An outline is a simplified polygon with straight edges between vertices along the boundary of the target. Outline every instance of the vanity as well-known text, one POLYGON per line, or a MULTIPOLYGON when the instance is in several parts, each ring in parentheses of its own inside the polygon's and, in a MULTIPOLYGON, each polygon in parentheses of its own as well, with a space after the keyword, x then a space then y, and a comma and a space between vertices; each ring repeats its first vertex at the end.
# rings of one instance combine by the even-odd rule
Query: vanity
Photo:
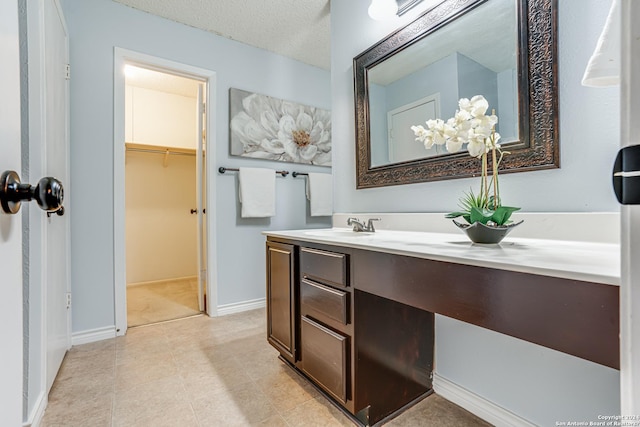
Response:
POLYGON ((619 263, 614 244, 526 239, 512 239, 498 246, 480 247, 467 242, 457 234, 382 230, 372 233, 357 233, 345 228, 266 232, 267 280, 267 339, 280 353, 282 359, 304 376, 363 425, 376 425, 431 393, 434 367, 434 315, 438 314, 527 341, 619 370, 619 263))

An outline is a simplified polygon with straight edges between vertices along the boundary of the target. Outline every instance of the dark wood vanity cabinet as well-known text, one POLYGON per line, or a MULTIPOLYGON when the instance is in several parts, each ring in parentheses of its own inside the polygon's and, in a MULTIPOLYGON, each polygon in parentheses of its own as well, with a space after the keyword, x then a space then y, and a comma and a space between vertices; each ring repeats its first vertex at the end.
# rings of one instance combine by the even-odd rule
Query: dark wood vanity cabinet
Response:
POLYGON ((267 316, 267 334, 268 342, 276 348, 287 361, 295 364, 297 345, 297 324, 296 320, 297 310, 296 298, 297 294, 296 265, 296 246, 289 244, 268 241, 266 247, 266 294, 267 316))
POLYGON ((619 286, 449 262, 363 249, 337 246, 269 236, 267 244, 267 294, 269 342, 280 351, 282 358, 311 381, 355 420, 364 425, 373 425, 382 422, 431 392, 434 352, 434 316, 439 314, 614 368, 619 370, 619 286))
POLYGON ((430 393, 433 363, 434 314, 354 290, 352 249, 294 241, 276 241, 270 238, 267 244, 267 286, 268 340, 286 360, 356 420, 365 425, 373 425, 424 395, 430 393), (283 295, 289 288, 290 296, 283 295))

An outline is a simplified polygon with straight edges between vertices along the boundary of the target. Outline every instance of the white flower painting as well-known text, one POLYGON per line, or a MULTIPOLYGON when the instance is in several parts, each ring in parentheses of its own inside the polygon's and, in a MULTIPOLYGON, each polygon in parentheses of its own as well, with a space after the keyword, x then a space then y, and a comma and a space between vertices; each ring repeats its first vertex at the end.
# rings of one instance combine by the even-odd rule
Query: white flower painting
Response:
POLYGON ((324 166, 331 166, 331 116, 330 111, 241 90, 230 88, 230 135, 231 155, 324 166))

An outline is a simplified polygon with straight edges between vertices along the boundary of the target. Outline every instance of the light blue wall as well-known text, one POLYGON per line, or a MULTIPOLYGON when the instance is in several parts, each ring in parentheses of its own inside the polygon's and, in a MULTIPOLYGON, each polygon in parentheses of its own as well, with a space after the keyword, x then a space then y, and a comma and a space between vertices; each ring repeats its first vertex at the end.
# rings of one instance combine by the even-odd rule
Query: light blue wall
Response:
POLYGON ((466 98, 470 99, 476 95, 483 95, 488 102, 489 106, 488 114, 491 113, 491 109, 499 110, 498 87, 497 76, 495 72, 487 68, 475 61, 459 53, 456 53, 458 67, 458 78, 459 98, 466 98))
MULTIPOLYGON (((509 203, 530 212, 597 211, 618 211, 611 188, 610 171, 619 143, 619 97, 617 88, 597 89, 582 87, 580 81, 586 64, 608 13, 610 0, 584 0, 578 8, 572 1, 559 1, 559 84, 561 169, 504 175, 500 182, 503 196, 509 203)), ((578 420, 598 414, 619 413, 619 372, 614 370, 508 337, 438 316, 436 330, 436 373, 539 425, 555 425, 555 421, 578 420)), ((336 212, 446 212, 457 206, 458 198, 468 187, 478 185, 474 179, 453 180, 356 191, 354 167, 355 140, 352 60, 355 56, 402 25, 409 22, 424 10, 418 6, 401 18, 385 22, 371 21, 367 14, 368 1, 335 1, 331 2, 332 28, 332 97, 334 152, 335 205, 336 212)))
POLYGON ((389 85, 388 87, 387 106, 387 110, 392 110, 425 97, 440 93, 440 118, 445 120, 454 115, 458 106, 457 102, 459 93, 458 83, 454 76, 458 74, 458 67, 457 54, 452 54, 389 85))
MULTIPOLYGON (((585 0, 578 9, 568 1, 559 1, 559 88, 561 169, 507 174, 501 180, 502 197, 512 205, 521 206, 524 211, 611 211, 619 209, 611 188, 610 172, 619 142, 619 97, 617 88, 596 89, 581 86, 580 81, 587 61, 593 49, 610 5, 610 0, 585 0)), ((472 179, 453 180, 362 190, 356 190, 354 169, 355 159, 354 138, 355 140, 352 61, 354 57, 420 13, 419 7, 397 19, 385 22, 373 22, 367 15, 367 2, 361 0, 352 2, 332 1, 332 103, 334 140, 338 141, 334 147, 334 180, 341 185, 334 192, 336 212, 447 212, 457 205, 457 200, 462 191, 478 184, 472 179)))
MULTIPOLYGON (((330 110, 330 75, 327 71, 180 24, 144 13, 108 0, 62 0, 69 29, 72 73, 71 87, 71 186, 74 196, 69 212, 72 217, 72 255, 73 333, 114 325, 113 166, 113 82, 114 46, 131 50, 214 71, 217 76, 216 97, 213 101, 217 120, 214 138, 215 166, 237 167, 242 166, 284 168, 289 170, 330 172, 327 168, 300 167, 290 164, 229 157, 228 118, 229 87, 253 91, 330 110)), ((218 252, 217 265, 218 305, 226 305, 265 297, 264 237, 260 234, 262 230, 328 226, 329 218, 314 219, 308 218, 303 179, 277 178, 277 215, 271 219, 249 220, 240 219, 238 213, 236 174, 228 173, 217 177, 215 188, 210 189, 217 214, 216 232, 218 239, 214 244, 218 252)))
POLYGON ((370 110, 370 128, 371 150, 371 164, 375 166, 389 163, 388 135, 387 110, 386 106, 387 102, 387 86, 375 84, 369 84, 370 110))
POLYGON ((496 113, 499 117, 498 128, 504 142, 515 140, 518 132, 517 127, 518 108, 517 91, 517 71, 513 69, 508 69, 497 74, 498 90, 498 102, 499 108, 496 113))

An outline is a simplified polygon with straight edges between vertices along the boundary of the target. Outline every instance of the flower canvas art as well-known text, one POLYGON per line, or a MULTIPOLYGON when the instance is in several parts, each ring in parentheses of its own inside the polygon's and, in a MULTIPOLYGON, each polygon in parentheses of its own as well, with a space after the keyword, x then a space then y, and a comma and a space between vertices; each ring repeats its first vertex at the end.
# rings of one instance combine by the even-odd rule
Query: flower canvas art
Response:
POLYGON ((230 155, 323 166, 331 166, 331 111, 242 90, 230 88, 230 155))

